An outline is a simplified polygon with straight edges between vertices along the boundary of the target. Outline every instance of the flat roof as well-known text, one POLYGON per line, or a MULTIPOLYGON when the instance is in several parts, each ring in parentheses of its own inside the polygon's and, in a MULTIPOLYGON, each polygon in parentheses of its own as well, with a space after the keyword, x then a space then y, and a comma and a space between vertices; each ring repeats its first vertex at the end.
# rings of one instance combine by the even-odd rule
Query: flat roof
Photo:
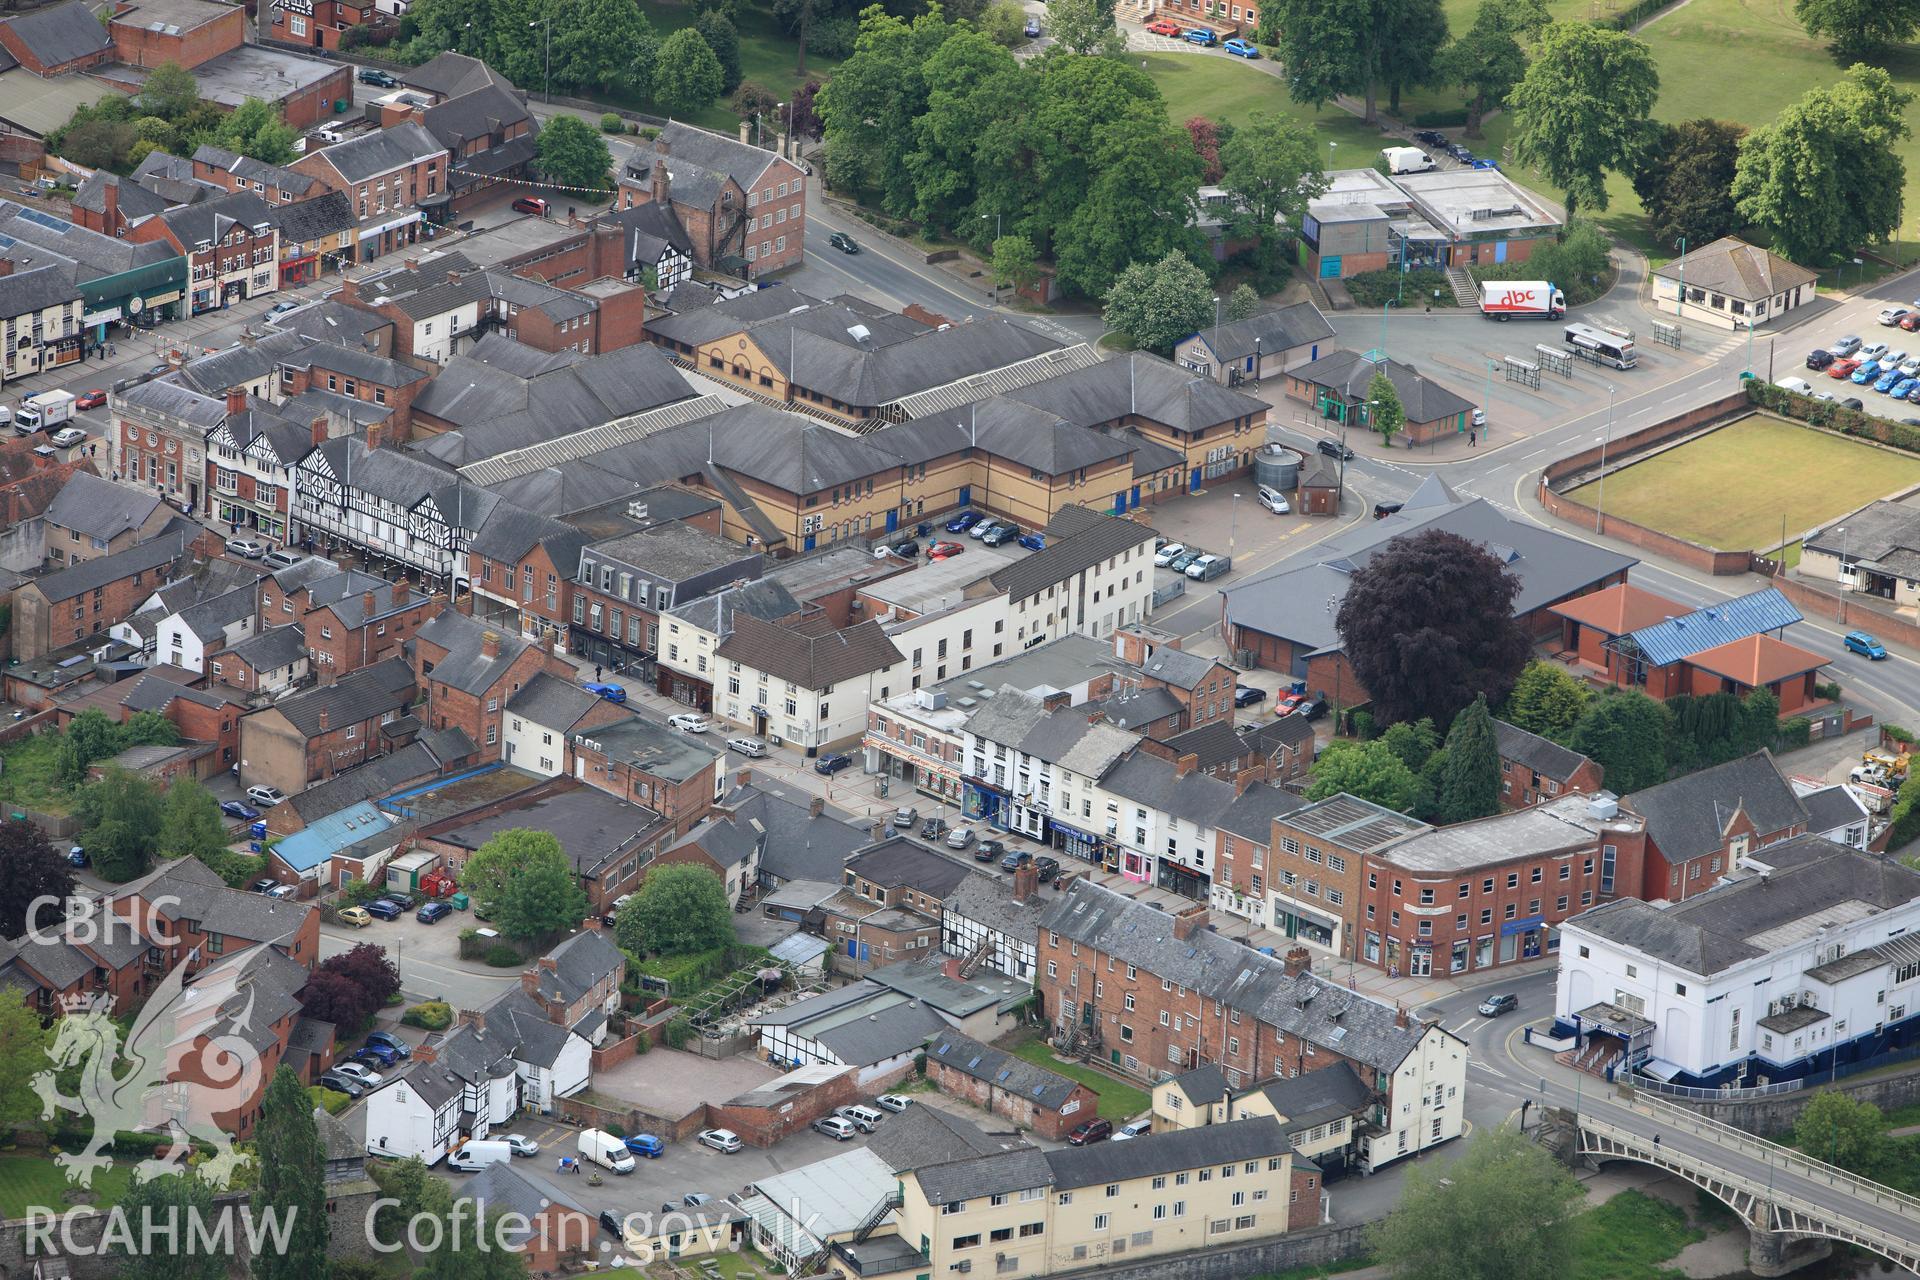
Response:
POLYGON ((1577 794, 1564 796, 1543 805, 1520 809, 1450 826, 1422 831, 1376 853, 1379 857, 1412 873, 1455 873, 1592 845, 1605 825, 1588 815, 1589 796, 1577 794))
POLYGON ((44 137, 68 122, 77 107, 96 103, 118 91, 90 75, 67 75, 43 79, 18 65, 0 73, 0 118, 35 136, 44 137))
MULTIPOLYGON (((275 104, 324 80, 345 66, 253 45, 243 45, 192 68, 203 100, 230 107, 239 107, 251 96, 275 104)), ((144 84, 151 70, 117 63, 93 70, 92 75, 137 87, 144 84)))
POLYGON ((1562 219, 1545 208, 1537 198, 1496 169, 1456 168, 1401 175, 1393 180, 1428 220, 1458 236, 1463 236, 1561 225, 1562 219))
POLYGON ((113 16, 110 24, 170 33, 187 31, 217 20, 232 12, 245 12, 238 6, 213 2, 209 0, 135 0, 130 8, 113 16))
POLYGON ((957 706, 960 697, 979 698, 983 692, 994 693, 1007 685, 1026 692, 1053 692, 1073 687, 1104 671, 1124 666, 1114 659, 1111 644, 1075 633, 930 686, 948 697, 948 706, 937 710, 917 705, 914 691, 899 694, 880 704, 892 712, 945 731, 956 732, 975 709, 957 706), (1113 663, 1113 667, 1094 669, 1098 663, 1113 663))
POLYGON ((963 603, 966 587, 1013 562, 1015 557, 998 548, 990 548, 974 543, 964 555, 924 563, 915 568, 864 588, 862 594, 874 600, 922 615, 937 613, 963 603))

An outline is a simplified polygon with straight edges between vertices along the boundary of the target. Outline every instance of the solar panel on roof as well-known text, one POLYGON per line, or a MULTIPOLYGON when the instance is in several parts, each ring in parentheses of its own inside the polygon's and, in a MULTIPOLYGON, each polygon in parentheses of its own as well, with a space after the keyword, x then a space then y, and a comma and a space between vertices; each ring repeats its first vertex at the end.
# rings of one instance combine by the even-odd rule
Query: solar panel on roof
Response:
POLYGON ((1187 958, 1193 958, 1197 953, 1197 948, 1189 947, 1186 952, 1187 958))
POLYGON ((27 220, 63 235, 68 233, 74 228, 72 224, 37 210, 22 208, 15 216, 27 220))

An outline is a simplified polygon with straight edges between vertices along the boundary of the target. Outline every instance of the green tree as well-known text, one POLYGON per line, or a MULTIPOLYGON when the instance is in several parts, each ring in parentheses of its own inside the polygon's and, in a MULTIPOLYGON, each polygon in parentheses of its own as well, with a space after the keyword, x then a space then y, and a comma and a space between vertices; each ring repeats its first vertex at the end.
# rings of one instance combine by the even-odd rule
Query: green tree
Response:
POLYGON ((1767 125, 1751 131, 1740 144, 1732 195, 1740 215, 1770 233, 1775 251, 1805 266, 1832 263, 1856 246, 1887 237, 1899 225, 1905 168, 1895 145, 1911 134, 1903 114, 1915 95, 1895 87, 1886 70, 1857 63, 1833 86, 1811 90, 1767 125))
POLYGON ((9 988, 0 992, 0 1126, 11 1132, 36 1123, 41 1115, 41 1103, 34 1087, 34 1078, 49 1067, 48 1052, 55 1038, 52 1028, 43 1025, 39 1013, 29 1006, 18 988, 9 988))
POLYGON ((1920 5, 1911 0, 1896 0, 1891 4, 1875 5, 1855 0, 1795 0, 1794 15, 1812 35, 1826 38, 1836 57, 1847 63, 1883 57, 1895 47, 1909 41, 1920 24, 1920 5))
POLYGON ((1409 1167, 1397 1206, 1369 1233, 1373 1256, 1398 1280, 1457 1280, 1461 1277, 1494 1278, 1570 1275, 1574 1267, 1572 1218, 1583 1193, 1579 1185, 1546 1149, 1512 1128, 1482 1129, 1453 1164, 1409 1167))
POLYGON ((435 1175, 418 1156, 396 1161, 368 1162, 368 1170, 387 1202, 377 1210, 374 1226, 375 1240, 388 1245, 405 1242, 408 1222, 424 1215, 444 1217, 450 1210, 452 1202, 450 1183, 435 1175))
POLYGON ((73 744, 83 766, 116 755, 125 745, 121 726, 97 708, 89 707, 74 717, 65 730, 67 740, 73 744))
POLYGON ((274 165, 289 165, 296 156, 292 146, 298 132, 283 122, 276 107, 260 99, 250 97, 228 114, 214 134, 217 144, 231 151, 274 165))
POLYGON ((1440 746, 1440 737, 1432 718, 1422 718, 1416 721, 1400 721, 1390 726, 1377 739, 1384 744, 1413 772, 1420 773, 1426 766, 1430 758, 1440 746))
POLYGON ((1441 74, 1440 53, 1448 41, 1448 22, 1441 0, 1399 0, 1385 7, 1385 22, 1377 42, 1379 53, 1379 78, 1388 90, 1389 112, 1397 117, 1401 112, 1402 91, 1439 83, 1441 74))
POLYGON ((1264 246, 1271 245, 1301 225, 1301 217, 1309 201, 1325 192, 1329 180, 1320 166, 1317 145, 1312 134, 1279 112, 1255 111, 1220 145, 1221 183, 1232 203, 1234 234, 1256 239, 1264 246))
POLYGON ((1504 711, 1504 718, 1518 728, 1561 742, 1566 740, 1591 698, 1587 686, 1558 664, 1535 660, 1528 664, 1517 679, 1504 711))
POLYGON ((1813 1157, 1871 1180, 1884 1180, 1898 1154, 1889 1134, 1885 1117, 1876 1105, 1837 1091, 1825 1090, 1817 1092, 1795 1118, 1792 1144, 1813 1157))
POLYGON ((128 156, 131 149, 140 139, 133 125, 125 121, 91 120, 70 126, 60 138, 58 154, 85 167, 123 170, 129 167, 128 156))
POLYGON ((510 880, 495 904, 494 920, 503 934, 516 939, 533 939, 579 927, 588 913, 588 900, 573 869, 542 863, 525 870, 510 880))
POLYGON ((120 1280, 224 1280, 229 1274, 230 1259, 214 1251, 193 1245, 194 1234, 188 1224, 197 1220, 213 1228, 215 1208, 212 1189, 202 1178, 189 1174, 169 1174, 132 1182, 119 1201, 119 1209, 136 1232, 109 1234, 116 1260, 113 1274, 120 1280), (139 1225, 147 1221, 159 1226, 176 1224, 170 1248, 133 1248, 139 1225))
MULTIPOLYGON (((1198 236, 1190 224, 1199 185, 1200 163, 1183 130, 1160 120, 1130 116, 1104 131, 1092 159, 1093 180, 1080 204, 1057 226, 1054 247, 1058 278, 1069 287, 1087 296, 1103 296, 1124 266, 1138 255, 1160 252, 1200 253, 1198 236)), ((1089 60, 1110 64, 1112 59, 1089 60)))
POLYGON ((1457 823, 1499 812, 1500 761, 1492 717, 1484 697, 1479 697, 1457 715, 1449 731, 1445 745, 1446 762, 1437 797, 1437 811, 1441 822, 1457 823))
POLYGON ((1660 127, 1657 139, 1645 148, 1633 172, 1633 187, 1648 215, 1649 230, 1658 243, 1677 247, 1682 238, 1696 247, 1737 231, 1744 223, 1734 203, 1733 189, 1740 141, 1748 132, 1744 125, 1722 120, 1699 119, 1660 127))
POLYGON ((608 189, 612 160, 610 150, 602 135, 581 119, 571 115, 556 115, 543 126, 536 141, 535 169, 549 182, 560 187, 603 191, 608 189))
POLYGON ((925 111, 912 127, 918 145, 907 158, 914 187, 916 216, 941 227, 967 221, 967 237, 983 239, 996 227, 994 220, 971 216, 976 196, 976 150, 981 133, 994 125, 982 115, 982 105, 992 99, 979 91, 982 85, 1003 76, 1019 74, 1013 56, 982 33, 963 30, 953 32, 923 63, 922 72, 927 98, 925 111))
POLYGON ((694 28, 711 49, 722 70, 722 93, 730 93, 742 82, 741 41, 734 23, 721 11, 710 9, 699 17, 694 28))
POLYGON ((537 866, 548 865, 570 870, 570 863, 558 839, 548 831, 514 828, 499 832, 486 840, 468 861, 461 875, 461 884, 474 903, 489 907, 499 902, 511 880, 537 866))
POLYGON ((1305 795, 1313 801, 1344 792, 1411 816, 1426 810, 1431 794, 1422 779, 1382 739, 1364 743, 1343 739, 1332 740, 1311 767, 1311 783, 1305 795))
POLYGON ((1606 171, 1628 169, 1648 137, 1650 112, 1658 95, 1659 79, 1649 48, 1636 37, 1579 20, 1556 23, 1542 34, 1536 57, 1507 99, 1515 120, 1510 138, 1518 159, 1536 165, 1549 180, 1565 192, 1568 218, 1583 208, 1607 209, 1606 171))
POLYGON ((651 869, 639 890, 620 909, 616 918, 616 938, 623 948, 636 954, 651 952, 677 954, 709 950, 734 941, 733 915, 723 880, 710 869, 689 864, 670 864, 651 869))
POLYGON ((0 822, 0 938, 17 939, 32 929, 52 929, 64 916, 64 902, 73 892, 75 881, 71 865, 53 846, 46 832, 33 822, 9 819, 0 822), (42 899, 54 899, 59 906, 49 907, 42 899))
POLYGON ((1258 311, 1260 298, 1251 285, 1243 282, 1237 286, 1225 300, 1224 309, 1224 318, 1229 322, 1235 322, 1249 318, 1258 311))
POLYGON ((543 83, 547 68, 545 38, 550 18, 552 76, 556 86, 577 91, 599 90, 640 92, 660 44, 647 17, 631 0, 544 0, 528 18, 539 21, 541 29, 529 33, 526 21, 518 19, 511 4, 489 20, 490 65, 501 66, 500 55, 518 45, 521 64, 532 63, 521 75, 506 72, 520 84, 543 83), (539 40, 525 39, 528 34, 539 36, 539 40))
POLYGON ((325 1155, 317 1131, 312 1100, 292 1068, 280 1066, 267 1089, 255 1135, 255 1159, 258 1175, 252 1202, 254 1221, 263 1223, 271 1213, 288 1226, 285 1250, 264 1249, 253 1256, 253 1280, 327 1280, 329 1269, 327 1254, 329 1228, 326 1204, 325 1155))
POLYGON ((1766 687, 1756 687, 1743 699, 1742 718, 1742 754, 1772 747, 1780 734, 1779 700, 1766 687))
POLYGON ((1040 278, 1033 242, 1024 235, 1013 234, 1000 237, 993 244, 991 267, 996 287, 1012 287, 1017 290, 1029 287, 1040 278))
POLYGON ((525 1261, 519 1254, 502 1247, 504 1242, 498 1217, 490 1214, 484 1216, 469 1213, 449 1217, 434 1249, 429 1251, 418 1274, 419 1280, 524 1280, 528 1273, 525 1261))
POLYGON ((1366 123, 1375 123, 1378 88, 1385 84, 1396 107, 1400 90, 1431 82, 1435 68, 1435 53, 1446 43, 1447 23, 1440 0, 1284 0, 1263 7, 1259 39, 1276 46, 1287 71, 1288 91, 1295 101, 1318 108, 1342 93, 1362 95, 1366 123))
POLYGON ((1026 14, 1022 7, 1011 0, 996 0, 985 8, 976 22, 979 31, 1000 46, 1010 49, 1026 42, 1025 29, 1026 14))
POLYGON ((1089 56, 1118 56, 1125 52, 1125 38, 1114 23, 1112 6, 1096 0, 1054 0, 1048 6, 1047 18, 1049 31, 1059 48, 1070 53, 1089 56))
POLYGON ((109 767, 100 781, 83 789, 75 801, 74 812, 87 830, 85 841, 96 869, 105 878, 120 882, 142 875, 151 865, 161 821, 161 801, 159 789, 153 782, 118 767, 109 767))
POLYGON ((161 806, 161 818, 157 849, 168 856, 190 856, 211 864, 228 852, 228 837, 222 822, 217 800, 205 786, 192 778, 182 778, 172 783, 167 790, 161 806))
POLYGON ((1367 426, 1381 436, 1383 445, 1390 445, 1392 440, 1404 427, 1406 420, 1405 409, 1391 380, 1383 369, 1373 374, 1368 386, 1367 426))
POLYGON ((175 746, 180 740, 179 728, 157 711, 140 711, 129 717, 119 731, 119 749, 135 746, 175 746))
POLYGON ((170 59, 152 69, 136 98, 142 113, 172 122, 188 114, 201 101, 198 82, 191 72, 170 59))
POLYGON ((1500 106, 1525 73, 1528 60, 1521 41, 1542 31, 1550 20, 1542 0, 1482 0, 1471 28, 1441 51, 1437 73, 1445 81, 1461 86, 1468 94, 1467 136, 1481 137, 1481 124, 1487 112, 1500 106))
POLYGON ((1213 317, 1213 295, 1205 275, 1187 256, 1171 251, 1157 262, 1135 262, 1122 271, 1106 295, 1103 320, 1107 327, 1123 334, 1139 347, 1168 353, 1181 340, 1209 325, 1213 317))
POLYGON ((1594 697, 1569 735, 1568 746, 1601 764, 1607 787, 1620 795, 1665 782, 1668 771, 1668 739, 1672 716, 1664 705, 1635 690, 1594 697))
POLYGON ((669 115, 683 117, 699 113, 718 99, 724 88, 724 71, 712 50, 696 31, 686 28, 672 33, 660 44, 653 75, 653 102, 669 115))

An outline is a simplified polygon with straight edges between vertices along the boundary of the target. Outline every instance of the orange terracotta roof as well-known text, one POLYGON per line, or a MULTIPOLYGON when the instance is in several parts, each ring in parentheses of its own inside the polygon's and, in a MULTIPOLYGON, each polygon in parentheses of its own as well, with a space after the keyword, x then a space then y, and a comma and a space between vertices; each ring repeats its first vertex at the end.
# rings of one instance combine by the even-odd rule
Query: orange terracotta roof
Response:
POLYGON ((1825 665, 1828 659, 1817 653, 1766 635, 1745 637, 1692 655, 1684 660, 1687 664, 1725 677, 1745 686, 1758 687, 1800 675, 1825 665))
POLYGON ((1691 613, 1693 609, 1631 584, 1623 583, 1549 607, 1550 612, 1615 636, 1629 633, 1672 617, 1691 613))

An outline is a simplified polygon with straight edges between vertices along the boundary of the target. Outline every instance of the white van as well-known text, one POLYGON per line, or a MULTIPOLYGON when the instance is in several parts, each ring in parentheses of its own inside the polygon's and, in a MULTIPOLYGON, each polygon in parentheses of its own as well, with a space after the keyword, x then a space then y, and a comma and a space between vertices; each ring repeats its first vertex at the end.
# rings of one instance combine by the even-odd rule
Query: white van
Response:
POLYGON ((1803 395, 1810 395, 1813 389, 1810 383, 1803 378, 1790 376, 1777 380, 1775 385, 1792 393, 1803 395))
POLYGON ((621 1140, 601 1130, 591 1129, 580 1133, 578 1140, 579 1155, 583 1160, 602 1166, 617 1174, 631 1173, 636 1167, 636 1159, 621 1140))
POLYGON ((461 1172, 475 1172, 497 1163, 510 1163, 512 1156, 512 1144, 503 1140, 473 1140, 447 1155, 448 1168, 461 1172))

